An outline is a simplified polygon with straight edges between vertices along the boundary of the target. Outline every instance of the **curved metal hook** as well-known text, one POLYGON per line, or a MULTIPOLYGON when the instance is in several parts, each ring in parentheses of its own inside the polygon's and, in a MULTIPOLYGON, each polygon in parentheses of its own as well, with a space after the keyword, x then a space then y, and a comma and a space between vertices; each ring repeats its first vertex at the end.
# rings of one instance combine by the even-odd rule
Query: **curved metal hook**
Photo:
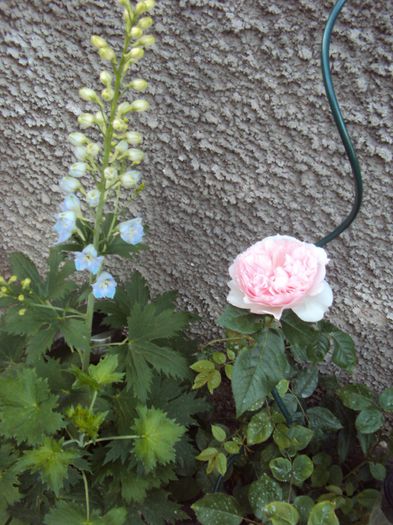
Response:
POLYGON ((323 79, 326 93, 332 113, 347 155, 351 165, 354 182, 355 196, 353 206, 351 211, 347 218, 336 228, 316 243, 317 246, 323 246, 338 236, 349 227, 357 215, 361 206, 363 193, 363 187, 360 166, 351 140, 344 121, 336 96, 332 80, 329 61, 330 40, 332 31, 337 17, 347 0, 338 0, 332 10, 326 24, 322 40, 321 63, 323 79))

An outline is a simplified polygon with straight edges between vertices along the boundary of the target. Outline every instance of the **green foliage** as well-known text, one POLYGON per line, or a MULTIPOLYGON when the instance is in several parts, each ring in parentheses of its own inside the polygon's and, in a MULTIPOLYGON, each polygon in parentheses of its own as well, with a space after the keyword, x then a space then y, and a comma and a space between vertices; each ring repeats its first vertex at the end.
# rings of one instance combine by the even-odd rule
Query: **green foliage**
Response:
POLYGON ((239 525, 242 521, 241 512, 236 500, 232 497, 225 494, 208 494, 192 505, 192 507, 199 521, 203 525, 239 525))

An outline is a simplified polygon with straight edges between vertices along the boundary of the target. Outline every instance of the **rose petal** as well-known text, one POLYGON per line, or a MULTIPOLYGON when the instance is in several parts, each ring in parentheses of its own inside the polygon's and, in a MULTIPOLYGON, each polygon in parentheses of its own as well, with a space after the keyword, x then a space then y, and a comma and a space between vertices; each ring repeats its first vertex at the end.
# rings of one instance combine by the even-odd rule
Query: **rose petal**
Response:
POLYGON ((249 309, 249 307, 244 301, 244 294, 239 288, 234 281, 230 281, 228 284, 230 288, 230 291, 227 297, 227 301, 231 304, 236 307, 245 309, 249 309))
POLYGON ((299 318, 306 322, 315 322, 319 321, 323 318, 324 314, 331 305, 333 301, 333 293, 328 283, 324 281, 324 285, 322 290, 319 294, 305 298, 302 302, 297 305, 291 307, 291 308, 299 318))

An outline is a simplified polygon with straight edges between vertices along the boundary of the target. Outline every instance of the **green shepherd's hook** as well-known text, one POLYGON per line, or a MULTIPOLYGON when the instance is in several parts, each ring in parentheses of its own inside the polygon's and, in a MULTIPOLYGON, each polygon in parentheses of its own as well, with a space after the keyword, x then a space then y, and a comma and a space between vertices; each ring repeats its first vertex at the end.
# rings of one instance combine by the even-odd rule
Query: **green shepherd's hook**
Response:
POLYGON ((338 236, 349 227, 354 220, 358 213, 362 202, 363 187, 360 166, 351 140, 344 121, 335 93, 332 80, 329 61, 330 37, 337 17, 347 0, 338 0, 333 8, 326 24, 322 40, 321 61, 322 72, 324 84, 331 111, 351 165, 354 182, 355 196, 351 212, 345 220, 331 232, 316 243, 317 246, 323 246, 338 236))

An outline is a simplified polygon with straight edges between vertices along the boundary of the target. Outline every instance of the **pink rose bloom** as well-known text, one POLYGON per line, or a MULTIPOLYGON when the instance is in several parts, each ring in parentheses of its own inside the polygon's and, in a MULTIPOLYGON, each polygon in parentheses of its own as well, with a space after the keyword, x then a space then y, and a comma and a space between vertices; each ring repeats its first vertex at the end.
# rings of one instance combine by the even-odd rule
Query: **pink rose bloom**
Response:
POLYGON ((229 270, 232 279, 229 283, 230 291, 227 299, 230 304, 239 308, 247 309, 256 314, 270 314, 279 320, 284 309, 292 309, 301 320, 309 322, 316 322, 322 319, 325 313, 332 303, 333 297, 332 290, 325 280, 326 266, 328 259, 325 250, 312 244, 300 241, 292 237, 276 235, 256 243, 236 257, 229 270))

